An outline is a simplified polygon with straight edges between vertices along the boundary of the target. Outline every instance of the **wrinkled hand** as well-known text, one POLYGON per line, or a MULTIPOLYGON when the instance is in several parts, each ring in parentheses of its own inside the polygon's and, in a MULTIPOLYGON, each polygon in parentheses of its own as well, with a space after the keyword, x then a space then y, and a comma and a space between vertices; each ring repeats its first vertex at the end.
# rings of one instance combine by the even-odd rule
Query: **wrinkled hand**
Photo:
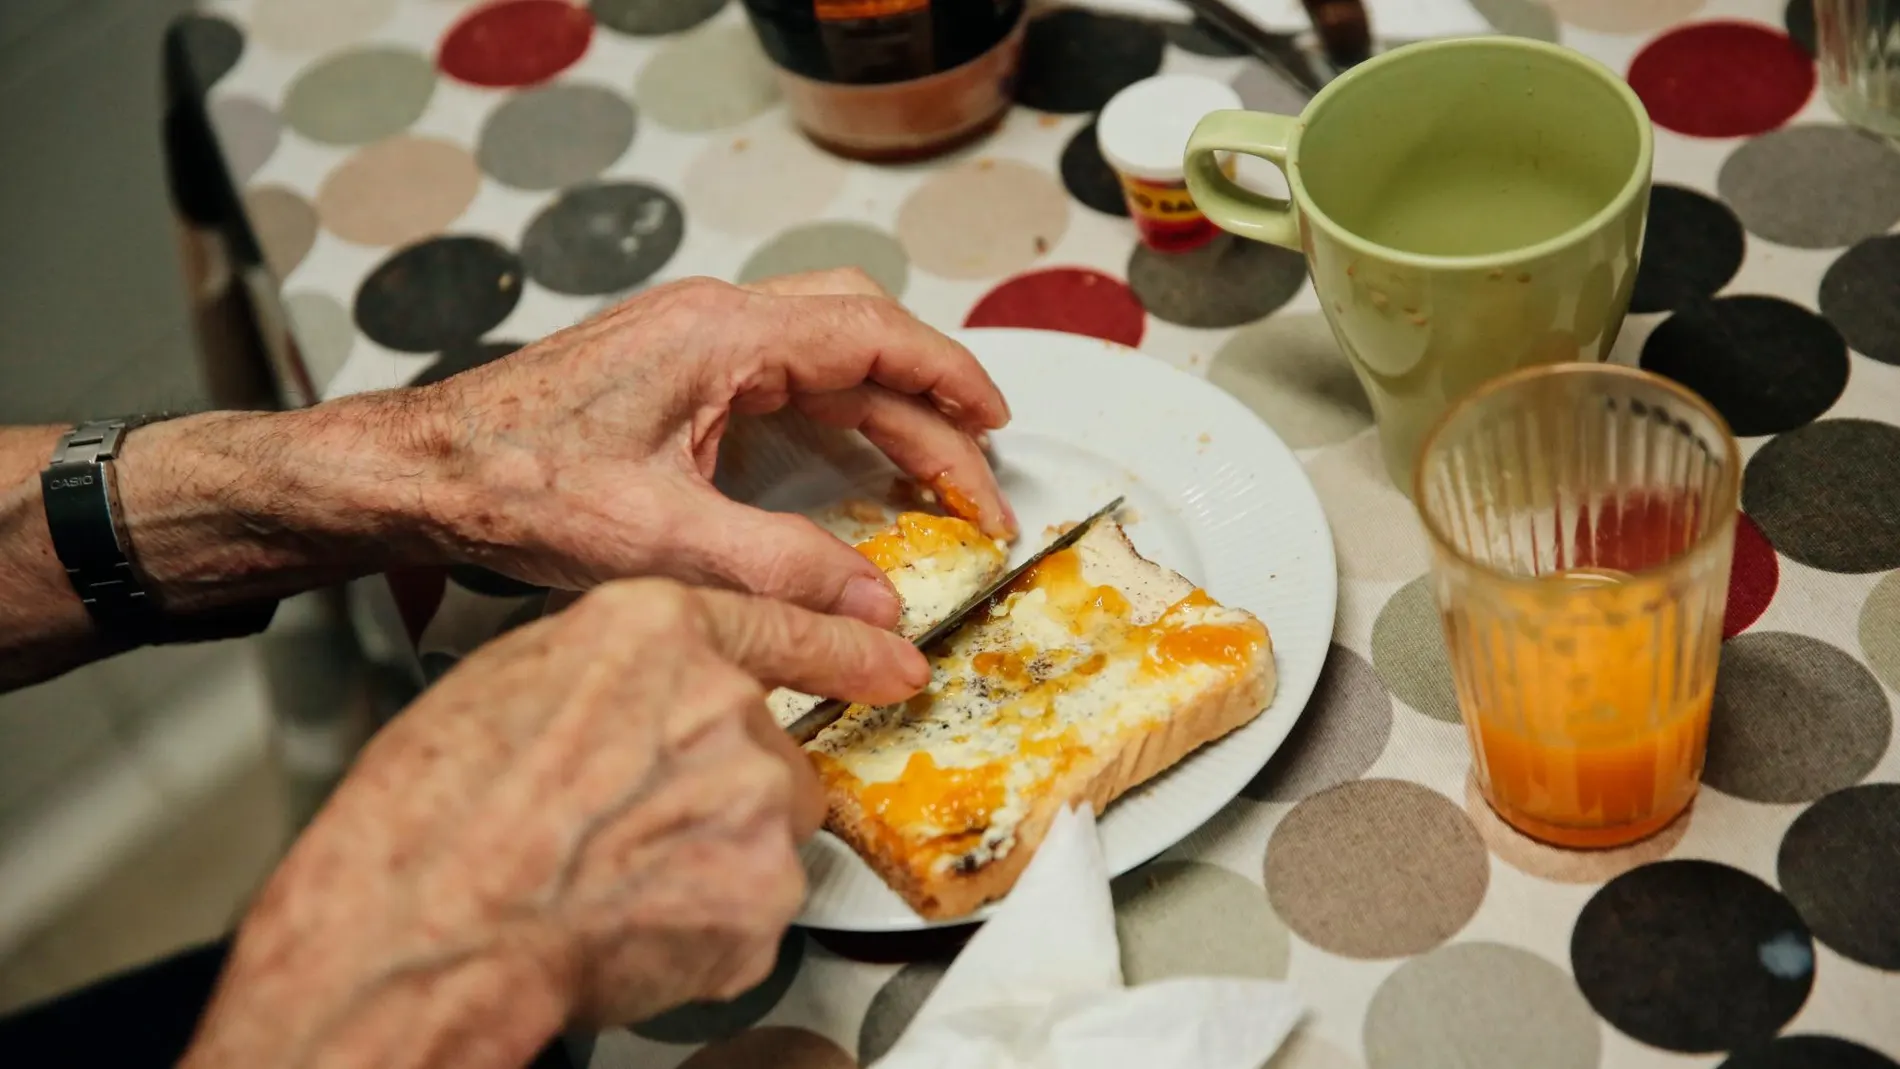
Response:
POLYGON ((530 581, 573 590, 627 575, 664 575, 697 584, 754 592, 891 627, 899 607, 884 575, 860 555, 804 518, 767 512, 727 500, 711 483, 722 435, 732 419, 791 407, 823 424, 860 431, 903 471, 969 503, 980 526, 993 536, 1013 535, 1015 524, 976 439, 1007 421, 1008 408, 993 382, 966 349, 911 316, 861 272, 849 270, 795 276, 744 288, 701 278, 658 287, 499 361, 425 389, 426 407, 450 426, 456 486, 446 524, 462 556, 530 581))
POLYGON ((563 1022, 626 1023, 692 999, 732 997, 764 979, 805 890, 796 847, 822 819, 822 798, 808 761, 765 711, 765 687, 783 685, 875 703, 902 700, 926 682, 928 665, 910 644, 865 624, 744 595, 637 579, 600 586, 562 613, 505 635, 452 670, 376 738, 255 903, 200 1039, 198 1065, 225 1065, 246 1038, 304 1045, 310 1064, 326 1064, 344 1046, 376 1065, 409 1064, 405 1052, 445 1042, 429 1028, 460 1013, 477 1017, 465 1042, 535 1044, 563 1022), (536 1030, 521 1022, 536 1005, 550 1008, 536 1030))

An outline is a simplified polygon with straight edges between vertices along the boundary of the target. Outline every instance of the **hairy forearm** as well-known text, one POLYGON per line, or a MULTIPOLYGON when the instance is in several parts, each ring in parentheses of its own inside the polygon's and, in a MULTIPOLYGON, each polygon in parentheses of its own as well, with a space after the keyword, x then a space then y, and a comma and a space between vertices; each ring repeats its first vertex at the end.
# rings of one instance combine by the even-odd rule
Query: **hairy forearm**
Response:
MULTIPOLYGON (((436 518, 440 495, 433 420, 403 393, 364 396, 291 413, 211 413, 150 425, 130 432, 113 467, 115 504, 136 567, 159 602, 168 612, 193 612, 288 594, 395 566, 439 560, 442 539, 436 518)), ((38 478, 63 427, 0 429, 0 628, 0 690, 44 679, 119 648, 93 626, 53 551, 38 478)))

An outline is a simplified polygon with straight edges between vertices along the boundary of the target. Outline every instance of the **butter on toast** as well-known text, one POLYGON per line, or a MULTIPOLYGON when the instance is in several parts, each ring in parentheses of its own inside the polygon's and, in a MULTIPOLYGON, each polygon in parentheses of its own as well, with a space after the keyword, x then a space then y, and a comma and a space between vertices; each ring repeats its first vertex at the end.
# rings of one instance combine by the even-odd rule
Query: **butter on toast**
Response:
POLYGON ((1183 577, 1140 557, 1120 527, 1104 521, 1073 547, 1047 558, 986 616, 971 620, 936 657, 929 689, 901 706, 854 707, 807 746, 828 792, 827 828, 850 844, 922 917, 956 918, 1008 893, 1063 805, 1088 803, 1100 812, 1118 797, 1261 713, 1277 682, 1269 633, 1252 614, 1221 606, 1183 577))
MULTIPOLYGON (((896 631, 905 638, 915 640, 1006 571, 1007 550, 1003 544, 982 534, 971 522, 958 518, 908 511, 897 516, 889 526, 857 544, 856 548, 887 574, 899 596, 903 611, 896 631)), ((782 688, 769 695, 767 705, 780 725, 788 725, 816 705, 821 699, 782 688)))

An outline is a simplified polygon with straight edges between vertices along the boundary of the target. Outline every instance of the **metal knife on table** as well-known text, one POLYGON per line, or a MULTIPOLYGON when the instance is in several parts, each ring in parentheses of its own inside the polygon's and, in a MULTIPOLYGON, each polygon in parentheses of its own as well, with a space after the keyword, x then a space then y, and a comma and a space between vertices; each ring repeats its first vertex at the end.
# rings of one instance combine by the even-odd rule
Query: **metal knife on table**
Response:
MULTIPOLYGON (((1073 546, 1099 521, 1115 512, 1126 498, 1118 497, 1111 502, 1072 527, 1024 562, 971 597, 914 642, 915 646, 926 654, 935 645, 957 631, 967 620, 1000 596, 1032 568, 1050 555, 1073 546)), ((786 730, 798 744, 806 744, 839 719, 852 703, 838 699, 827 699, 789 725, 786 730)))

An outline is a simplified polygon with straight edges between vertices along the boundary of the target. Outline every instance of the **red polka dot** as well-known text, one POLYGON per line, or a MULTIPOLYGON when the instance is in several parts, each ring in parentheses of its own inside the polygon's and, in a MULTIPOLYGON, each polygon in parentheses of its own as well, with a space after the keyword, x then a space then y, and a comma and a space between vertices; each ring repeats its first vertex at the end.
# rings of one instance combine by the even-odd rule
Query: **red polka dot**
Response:
POLYGON ((1734 552, 1723 629, 1724 639, 1737 635, 1756 622, 1771 602, 1778 585, 1779 571, 1776 552, 1758 525, 1747 514, 1740 514, 1737 521, 1734 552))
POLYGON ((1135 347, 1145 331, 1145 310, 1125 283, 1102 272, 1079 268, 1052 268, 1021 274, 1002 283, 980 299, 963 322, 965 327, 1010 327, 1045 329, 1086 335, 1135 347))
POLYGON ((521 87, 546 81, 578 60, 587 50, 595 23, 589 10, 563 0, 499 0, 471 11, 451 28, 441 41, 437 65, 449 76, 471 84, 492 87, 521 87))
POLYGON ((1714 21, 1684 25, 1652 41, 1632 61, 1627 80, 1644 103, 1653 123, 1685 135, 1716 138, 1755 135, 1780 127, 1803 108, 1816 85, 1814 61, 1787 34, 1763 25, 1734 21, 1714 21))

